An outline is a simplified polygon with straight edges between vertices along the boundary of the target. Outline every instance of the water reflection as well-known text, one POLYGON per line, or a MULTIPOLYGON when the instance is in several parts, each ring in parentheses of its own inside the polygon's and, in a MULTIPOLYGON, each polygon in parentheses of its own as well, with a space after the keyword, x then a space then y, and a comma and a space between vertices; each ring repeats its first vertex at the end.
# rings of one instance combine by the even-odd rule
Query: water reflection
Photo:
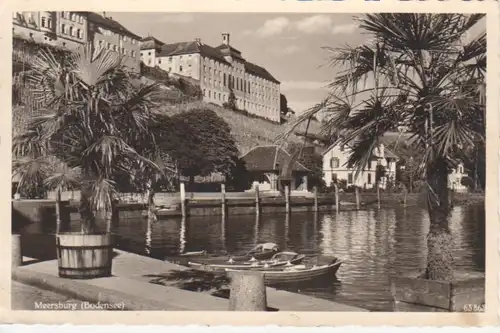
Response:
MULTIPOLYGON (((143 253, 147 245, 152 256, 163 257, 186 251, 206 250, 212 252, 246 252, 259 242, 275 242, 282 248, 306 254, 333 255, 345 261, 337 274, 338 280, 325 285, 300 286, 301 292, 375 310, 392 311, 392 303, 389 285, 389 277, 425 268, 426 258, 426 239, 429 223, 426 209, 396 209, 331 213, 301 213, 266 215, 233 215, 206 217, 190 217, 186 219, 162 219, 148 227, 145 220, 121 220, 119 228, 122 246, 130 250, 143 253)), ((455 266, 461 268, 484 271, 485 239, 484 206, 461 207, 455 206, 450 217, 450 226, 454 239, 455 266)))

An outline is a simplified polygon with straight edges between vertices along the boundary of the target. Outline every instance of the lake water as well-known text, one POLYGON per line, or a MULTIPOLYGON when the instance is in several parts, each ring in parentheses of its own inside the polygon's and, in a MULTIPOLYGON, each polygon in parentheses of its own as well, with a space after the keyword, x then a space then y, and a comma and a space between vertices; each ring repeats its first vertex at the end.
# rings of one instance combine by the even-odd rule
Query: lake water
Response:
MULTIPOLYGON (((354 211, 324 214, 294 213, 288 219, 285 214, 263 215, 258 219, 253 215, 241 215, 229 216, 224 224, 220 216, 191 217, 186 220, 176 219, 162 219, 149 228, 144 220, 121 220, 117 232, 120 236, 119 247, 133 252, 164 258, 188 251, 205 250, 212 252, 244 253, 260 242, 276 242, 282 250, 286 249, 309 255, 333 255, 342 259, 343 263, 337 274, 337 280, 327 285, 289 288, 291 290, 364 308, 374 311, 393 311, 393 305, 390 289, 390 276, 425 268, 427 250, 426 237, 429 222, 426 210, 418 208, 372 211, 354 211)), ((450 224, 454 239, 455 266, 459 269, 485 271, 485 211, 482 205, 454 207, 451 215, 450 224)))

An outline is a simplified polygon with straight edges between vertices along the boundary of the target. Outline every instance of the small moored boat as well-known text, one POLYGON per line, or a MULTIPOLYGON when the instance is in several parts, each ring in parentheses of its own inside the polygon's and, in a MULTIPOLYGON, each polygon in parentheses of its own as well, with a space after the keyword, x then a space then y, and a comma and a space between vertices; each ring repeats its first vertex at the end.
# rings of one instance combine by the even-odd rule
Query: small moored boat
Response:
MULTIPOLYGON (((288 265, 284 267, 255 268, 256 271, 261 271, 264 273, 265 285, 273 285, 289 283, 295 283, 312 281, 312 280, 330 277, 334 277, 342 262, 337 260, 328 264, 319 266, 315 265, 308 267, 305 265, 288 265)), ((232 268, 226 268, 226 272, 231 272, 238 271, 238 269, 232 268)))

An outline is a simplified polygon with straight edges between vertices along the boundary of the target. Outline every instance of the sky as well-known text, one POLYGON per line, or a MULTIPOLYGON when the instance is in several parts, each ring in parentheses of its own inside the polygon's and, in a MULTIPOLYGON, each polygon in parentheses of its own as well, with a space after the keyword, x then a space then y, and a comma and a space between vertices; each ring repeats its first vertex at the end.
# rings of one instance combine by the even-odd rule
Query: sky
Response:
POLYGON ((329 52, 323 47, 357 46, 366 42, 368 37, 359 30, 355 20, 356 14, 336 14, 256 13, 180 13, 110 12, 105 14, 118 21, 134 33, 144 37, 150 35, 166 43, 189 41, 200 38, 203 43, 216 47, 222 43, 222 33, 230 33, 230 44, 242 52, 242 56, 247 60, 265 68, 281 83, 281 91, 287 98, 289 106, 299 114, 323 100, 327 93, 326 85, 335 77, 336 70, 328 65, 329 52))

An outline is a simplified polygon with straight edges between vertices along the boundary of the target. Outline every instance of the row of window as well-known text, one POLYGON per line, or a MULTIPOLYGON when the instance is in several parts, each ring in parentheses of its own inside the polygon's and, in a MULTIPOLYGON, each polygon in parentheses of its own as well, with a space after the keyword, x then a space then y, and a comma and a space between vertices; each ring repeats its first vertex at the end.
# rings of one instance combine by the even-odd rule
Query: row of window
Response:
MULTIPOLYGON (((270 95, 272 94, 277 95, 278 89, 270 87, 266 87, 265 85, 254 82, 247 81, 241 78, 236 78, 236 84, 233 83, 233 89, 242 90, 240 91, 250 92, 250 88, 252 87, 252 89, 261 92, 265 95, 270 95), (244 87, 248 84, 248 88, 244 87), (242 89, 239 88, 242 87, 242 89)), ((220 70, 214 69, 212 67, 204 65, 204 72, 209 74, 209 76, 222 78, 225 86, 226 86, 226 73, 224 73, 220 70)), ((227 74, 230 80, 235 75, 227 74)), ((233 72, 234 74, 234 69, 233 72)))
POLYGON ((130 51, 125 48, 122 47, 121 50, 119 50, 118 46, 102 40, 99 40, 98 44, 100 48, 104 48, 104 47, 109 50, 115 51, 116 52, 120 51, 121 55, 122 54, 128 56, 135 57, 136 55, 136 51, 132 50, 130 51))
MULTIPOLYGON (((72 26, 68 26, 64 24, 61 24, 61 33, 64 34, 81 39, 83 39, 83 32, 80 28, 76 29, 72 26)), ((42 22, 42 27, 44 26, 42 22)), ((43 23, 43 18, 42 21, 43 23)))
MULTIPOLYGON (((203 95, 208 98, 218 100, 222 102, 227 102, 228 100, 228 95, 218 92, 205 89, 203 89, 203 95)), ((278 109, 259 104, 250 102, 244 100, 243 103, 243 108, 246 109, 246 108, 253 109, 262 110, 266 112, 270 112, 278 109)))
POLYGON ((83 24, 85 19, 83 15, 75 14, 77 13, 67 11, 63 11, 62 13, 61 11, 61 17, 76 22, 83 24))

